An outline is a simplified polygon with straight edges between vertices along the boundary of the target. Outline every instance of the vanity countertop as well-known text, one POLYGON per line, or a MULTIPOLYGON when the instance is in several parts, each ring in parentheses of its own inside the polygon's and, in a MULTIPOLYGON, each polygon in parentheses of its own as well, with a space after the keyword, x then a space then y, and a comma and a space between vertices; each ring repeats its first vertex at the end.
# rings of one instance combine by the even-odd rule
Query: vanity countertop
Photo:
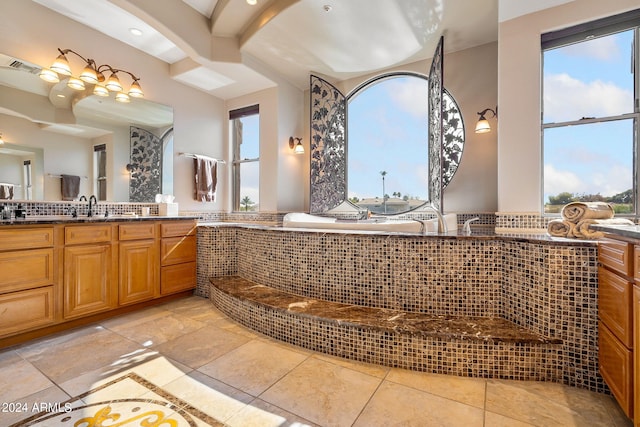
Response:
POLYGON ((155 220, 167 221, 174 220, 198 220, 197 216, 162 216, 152 215, 148 216, 132 215, 116 215, 105 217, 103 215, 90 217, 85 216, 73 217, 69 215, 33 215, 22 219, 0 220, 0 226, 32 225, 51 224, 64 224, 87 223, 120 222, 129 222, 155 220))
POLYGON ((591 224, 590 228, 601 231, 607 233, 629 238, 640 239, 640 225, 605 225, 591 224))

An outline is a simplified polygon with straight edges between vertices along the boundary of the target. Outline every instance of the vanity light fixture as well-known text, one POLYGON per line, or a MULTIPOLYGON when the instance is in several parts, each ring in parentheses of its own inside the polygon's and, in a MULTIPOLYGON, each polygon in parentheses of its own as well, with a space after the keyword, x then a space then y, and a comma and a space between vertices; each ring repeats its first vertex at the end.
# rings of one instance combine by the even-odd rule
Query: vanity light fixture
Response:
POLYGON ((304 154, 305 150, 304 151, 304 147, 301 142, 302 138, 295 137, 290 137, 289 140, 289 148, 293 150, 295 154, 304 154), (297 143, 295 142, 297 139, 297 143))
POLYGON ((491 131, 491 127, 488 121, 485 116, 489 112, 493 114, 492 118, 493 117, 497 118, 497 113, 498 109, 496 105, 495 110, 487 108, 482 111, 477 113, 480 116, 475 128, 475 133, 487 133, 491 131))
POLYGON ((4 144, 4 140, 2 139, 2 135, 0 132, 0 145, 4 144))
POLYGON ((85 58, 76 52, 70 49, 62 49, 58 48, 59 54, 49 69, 43 68, 38 76, 47 82, 58 83, 61 75, 69 78, 67 82, 67 86, 78 91, 87 89, 85 83, 93 85, 93 94, 100 96, 109 96, 109 92, 117 92, 115 99, 120 102, 130 102, 130 97, 140 98, 145 97, 139 83, 140 79, 130 72, 125 70, 114 68, 108 64, 98 65, 93 59, 85 58), (86 65, 81 73, 77 78, 72 76, 72 72, 67 57, 70 52, 82 59, 86 65), (118 73, 128 74, 133 80, 128 92, 124 92, 122 85, 119 80, 118 73), (104 72, 108 70, 111 74, 108 80, 105 77, 104 72))

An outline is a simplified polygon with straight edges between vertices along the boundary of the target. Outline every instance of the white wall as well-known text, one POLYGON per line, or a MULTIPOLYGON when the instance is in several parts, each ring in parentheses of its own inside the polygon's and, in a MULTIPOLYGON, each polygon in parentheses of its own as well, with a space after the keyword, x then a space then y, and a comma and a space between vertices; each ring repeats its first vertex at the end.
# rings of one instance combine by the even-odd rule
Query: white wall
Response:
POLYGON ((512 212, 525 212, 542 213, 542 178, 541 125, 540 121, 541 103, 541 57, 540 38, 541 34, 631 10, 640 6, 637 0, 611 0, 604 2, 597 0, 581 0, 564 4, 560 6, 501 22, 499 28, 498 71, 498 99, 499 111, 498 134, 498 210, 503 213, 512 212))

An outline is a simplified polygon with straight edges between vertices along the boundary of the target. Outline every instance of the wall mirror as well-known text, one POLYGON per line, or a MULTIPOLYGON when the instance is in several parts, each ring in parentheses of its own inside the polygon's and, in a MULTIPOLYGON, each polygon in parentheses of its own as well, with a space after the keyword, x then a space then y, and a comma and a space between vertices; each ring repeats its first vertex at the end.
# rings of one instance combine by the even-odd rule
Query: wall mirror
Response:
POLYGON ((155 192, 172 193, 173 157, 173 111, 171 107, 142 99, 131 99, 130 103, 115 102, 114 96, 100 97, 92 94, 90 90, 76 91, 66 86, 66 79, 54 84, 38 78, 41 67, 11 56, 0 54, 0 132, 7 143, 0 153, 0 182, 16 184, 14 200, 34 200, 57 201, 62 200, 60 175, 64 174, 81 176, 79 195, 103 194, 103 200, 114 202, 155 202, 155 192), (154 145, 144 148, 158 151, 154 157, 158 159, 152 166, 136 164, 132 151, 133 128, 143 130, 154 136, 154 145), (159 186, 152 191, 138 191, 136 178, 158 178, 159 186), (31 182, 25 182, 23 164, 28 152, 35 152, 31 172, 31 182), (98 148, 106 149, 106 172, 99 174, 98 148), (108 185, 100 187, 105 180, 108 185))

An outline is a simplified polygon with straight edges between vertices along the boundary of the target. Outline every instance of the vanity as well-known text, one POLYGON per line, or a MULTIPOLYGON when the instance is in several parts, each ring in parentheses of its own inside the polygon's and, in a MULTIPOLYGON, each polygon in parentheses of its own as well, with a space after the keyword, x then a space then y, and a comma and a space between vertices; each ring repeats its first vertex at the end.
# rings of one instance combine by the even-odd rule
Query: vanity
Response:
POLYGON ((606 238, 599 241, 598 262, 599 260, 598 277, 599 286, 598 293, 599 371, 627 416, 634 420, 634 425, 640 425, 640 226, 591 226, 607 233, 606 238))
POLYGON ((24 220, 0 221, 0 332, 0 348, 168 300, 190 294, 196 285, 196 219, 189 217, 113 217, 101 218, 39 217, 35 216, 24 220))

